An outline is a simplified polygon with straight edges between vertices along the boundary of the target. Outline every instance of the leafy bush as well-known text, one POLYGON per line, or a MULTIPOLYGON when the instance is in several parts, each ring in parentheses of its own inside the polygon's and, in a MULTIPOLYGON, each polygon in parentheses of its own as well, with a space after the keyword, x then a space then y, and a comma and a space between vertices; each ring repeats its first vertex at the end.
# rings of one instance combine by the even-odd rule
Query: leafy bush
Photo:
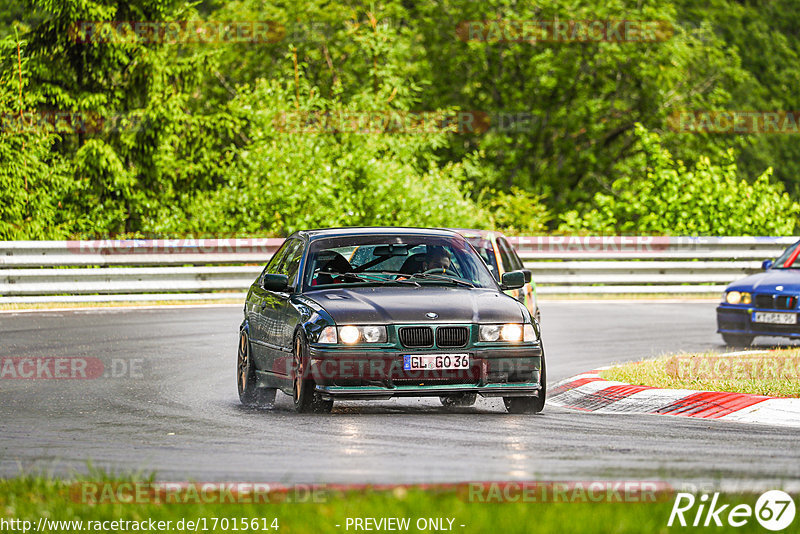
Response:
POLYGON ((65 211, 60 200, 69 196, 73 183, 67 174, 68 166, 65 160, 50 150, 57 137, 55 133, 42 130, 31 124, 32 119, 28 111, 33 104, 28 85, 28 60, 25 53, 26 43, 7 38, 0 41, 0 58, 14 58, 14 62, 4 61, 0 75, 0 168, 0 240, 59 239, 69 234, 65 226, 65 211))
POLYGON ((661 146, 658 135, 637 124, 636 132, 642 151, 641 174, 636 176, 630 168, 627 175, 613 183, 613 193, 596 193, 591 206, 582 212, 573 209, 560 217, 564 221, 558 229, 565 232, 630 233, 676 235, 791 235, 797 228, 800 206, 789 197, 781 183, 770 183, 772 168, 768 169, 752 183, 740 178, 732 150, 719 155, 720 162, 713 162, 707 157, 702 157, 691 169, 679 160, 675 161, 670 153, 661 146))
POLYGON ((547 223, 552 217, 543 196, 534 194, 516 187, 511 187, 508 192, 495 189, 486 189, 481 193, 479 202, 485 209, 491 213, 493 225, 508 234, 517 235, 532 235, 545 233, 547 229, 547 223))
MULTIPOLYGON (((185 197, 188 231, 199 233, 287 234, 297 229, 330 226, 384 225, 485 227, 490 224, 490 215, 469 199, 464 166, 459 163, 438 164, 434 151, 448 142, 447 133, 394 132, 362 133, 346 129, 334 132, 306 130, 301 121, 285 120, 319 115, 338 116, 343 113, 386 112, 407 113, 418 99, 418 90, 405 84, 402 93, 392 90, 401 84, 402 50, 390 47, 392 29, 375 24, 353 29, 355 42, 363 48, 363 53, 381 56, 367 76, 375 81, 347 98, 341 90, 331 97, 323 97, 319 88, 309 84, 296 56, 288 55, 284 82, 260 79, 251 87, 240 87, 239 97, 230 104, 230 113, 248 122, 249 143, 236 150, 231 163, 223 172, 227 180, 214 189, 185 197)), ((174 228, 162 227, 162 231, 178 231, 183 222, 174 228)))

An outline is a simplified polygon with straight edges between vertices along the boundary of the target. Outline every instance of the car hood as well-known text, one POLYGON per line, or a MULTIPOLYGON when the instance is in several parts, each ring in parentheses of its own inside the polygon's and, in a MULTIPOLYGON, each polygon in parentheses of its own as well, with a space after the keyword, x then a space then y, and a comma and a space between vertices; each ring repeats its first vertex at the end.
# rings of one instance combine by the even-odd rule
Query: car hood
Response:
POLYGON ((788 292, 800 292, 800 271, 796 270, 770 270, 749 276, 733 283, 728 286, 728 290, 734 290, 763 293, 788 292), (777 286, 782 286, 782 289, 777 289, 777 286))
POLYGON ((325 309, 338 324, 402 324, 435 322, 469 323, 522 322, 524 318, 522 307, 516 300, 502 293, 489 289, 429 286, 419 288, 402 286, 346 288, 313 291, 306 295, 325 309), (439 316, 434 319, 426 317, 426 313, 434 313, 439 316))

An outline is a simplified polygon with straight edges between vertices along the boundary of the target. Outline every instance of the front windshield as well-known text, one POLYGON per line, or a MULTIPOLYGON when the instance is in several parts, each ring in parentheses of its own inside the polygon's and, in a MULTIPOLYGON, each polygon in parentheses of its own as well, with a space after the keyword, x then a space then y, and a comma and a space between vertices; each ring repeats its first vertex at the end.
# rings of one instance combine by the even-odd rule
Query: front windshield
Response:
POLYGON ((796 269, 800 268, 800 262, 797 261, 798 251, 800 247, 800 242, 798 242, 788 248, 775 262, 773 268, 777 269, 788 268, 796 269))
POLYGON ((313 240, 309 250, 304 275, 304 285, 306 289, 340 287, 356 285, 453 285, 497 289, 496 283, 482 261, 465 241, 453 238, 410 235, 364 235, 313 240))

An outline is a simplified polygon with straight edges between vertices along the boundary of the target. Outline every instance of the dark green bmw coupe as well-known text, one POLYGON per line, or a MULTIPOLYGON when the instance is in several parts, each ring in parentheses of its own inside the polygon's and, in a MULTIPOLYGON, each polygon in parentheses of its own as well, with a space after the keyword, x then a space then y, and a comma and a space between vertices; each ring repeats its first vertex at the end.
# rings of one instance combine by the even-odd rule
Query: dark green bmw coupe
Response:
POLYGON ((546 389, 545 358, 538 325, 526 307, 502 291, 524 286, 524 272, 506 272, 499 285, 473 247, 460 235, 450 230, 410 228, 340 228, 295 232, 283 244, 248 291, 238 347, 237 383, 240 400, 246 405, 271 405, 278 389, 292 396, 297 412, 329 412, 335 400, 385 399, 408 396, 435 396, 446 406, 470 406, 478 396, 501 397, 510 413, 537 413, 544 408, 546 389))

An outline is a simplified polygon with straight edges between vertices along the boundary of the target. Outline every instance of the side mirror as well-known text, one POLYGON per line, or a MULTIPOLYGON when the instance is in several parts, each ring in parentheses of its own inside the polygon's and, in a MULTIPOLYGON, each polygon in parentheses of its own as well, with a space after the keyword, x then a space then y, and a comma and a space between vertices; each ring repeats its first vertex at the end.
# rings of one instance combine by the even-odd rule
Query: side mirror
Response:
POLYGON ((530 283, 532 279, 532 274, 530 270, 528 269, 524 269, 520 271, 524 274, 524 277, 525 283, 530 283))
POLYGON ((517 289, 523 287, 525 283, 525 274, 521 271, 511 271, 503 274, 501 278, 501 285, 502 289, 506 290, 513 289, 517 289))
POLYGON ((762 269, 766 271, 767 270, 771 269, 773 265, 773 261, 768 259, 769 260, 764 260, 762 263, 762 269))
POLYGON ((262 279, 261 285, 263 289, 276 292, 282 292, 288 290, 288 276, 281 274, 265 274, 262 279))

